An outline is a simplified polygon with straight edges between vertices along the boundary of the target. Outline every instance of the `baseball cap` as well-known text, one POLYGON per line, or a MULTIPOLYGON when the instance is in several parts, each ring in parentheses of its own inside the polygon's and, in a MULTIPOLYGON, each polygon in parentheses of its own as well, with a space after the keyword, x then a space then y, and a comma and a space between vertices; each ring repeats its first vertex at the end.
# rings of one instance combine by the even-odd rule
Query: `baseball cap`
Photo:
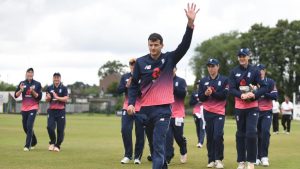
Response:
POLYGON ((237 56, 250 56, 251 54, 251 52, 249 48, 241 48, 238 52, 237 56))
POLYGON ((29 68, 25 71, 27 72, 31 72, 30 71, 34 72, 33 68, 29 68))
POLYGON ((61 77, 61 74, 58 72, 56 72, 52 75, 54 76, 52 77, 57 76, 61 77))
POLYGON ((219 61, 216 59, 209 59, 207 63, 207 67, 209 65, 219 65, 219 61))
POLYGON ((264 64, 258 64, 257 67, 259 70, 263 70, 267 68, 266 67, 264 64))

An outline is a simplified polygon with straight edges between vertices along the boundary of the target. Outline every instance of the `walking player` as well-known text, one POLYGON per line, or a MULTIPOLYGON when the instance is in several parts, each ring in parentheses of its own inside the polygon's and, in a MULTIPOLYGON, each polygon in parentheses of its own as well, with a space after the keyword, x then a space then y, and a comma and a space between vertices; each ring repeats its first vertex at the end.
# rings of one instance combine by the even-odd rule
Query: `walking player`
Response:
POLYGON ((47 88, 46 101, 49 102, 47 128, 50 140, 48 150, 51 151, 59 152, 61 148, 61 143, 63 142, 64 138, 64 133, 66 121, 66 110, 65 112, 66 103, 69 99, 68 95, 68 91, 66 87, 61 83, 61 77, 60 73, 54 73, 53 76, 53 84, 47 88), (56 136, 55 129, 56 127, 57 129, 57 134, 56 136))
POLYGON ((251 53, 248 48, 243 48, 237 53, 238 57, 239 65, 232 69, 230 73, 229 82, 229 93, 235 97, 235 115, 237 127, 236 138, 237 155, 238 169, 243 169, 247 167, 250 169, 254 169, 254 163, 256 162, 257 148, 257 126, 259 114, 258 105, 257 99, 267 92, 267 88, 265 83, 261 79, 259 70, 254 66, 249 63, 251 53), (247 166, 245 162, 248 162, 248 166, 247 166), (257 86, 261 86, 258 89, 257 86))
POLYGON ((258 131, 258 151, 256 163, 257 165, 261 164, 266 167, 269 166, 268 152, 270 139, 270 130, 272 122, 272 109, 273 105, 272 100, 276 100, 278 96, 278 95, 274 80, 271 79, 266 77, 266 69, 265 65, 261 64, 257 65, 257 66, 260 71, 261 77, 261 78, 267 85, 268 90, 265 94, 260 97, 258 101, 259 109, 259 116, 257 129, 258 131))
POLYGON ((224 168, 222 161, 224 158, 224 140, 223 136, 224 134, 225 112, 226 100, 228 93, 228 78, 219 74, 219 61, 216 59, 209 59, 207 63, 207 67, 209 75, 200 80, 199 89, 199 99, 203 104, 204 117, 206 124, 207 147, 208 155, 208 163, 207 167, 210 168, 214 167, 217 168, 224 168))
POLYGON ((39 108, 39 101, 40 101, 42 97, 41 86, 40 82, 33 80, 34 72, 33 68, 29 68, 26 72, 26 80, 20 82, 15 92, 15 98, 18 98, 21 94, 22 96, 22 108, 21 106, 22 122, 24 131, 26 134, 26 138, 25 145, 23 150, 26 151, 30 151, 28 150, 34 149, 37 143, 37 139, 34 133, 33 128, 36 115, 37 111, 39 108))
POLYGON ((186 81, 182 78, 176 76, 176 72, 177 68, 175 66, 174 71, 173 85, 174 91, 174 96, 175 102, 171 104, 172 109, 172 113, 166 139, 166 159, 168 164, 169 164, 174 155, 174 149, 173 145, 174 141, 174 138, 180 149, 180 162, 182 163, 186 163, 187 159, 187 143, 186 139, 183 135, 184 131, 184 121, 185 113, 184 100, 187 93, 187 86, 186 81))
POLYGON ((195 84, 197 89, 197 90, 192 93, 191 96, 189 103, 193 108, 193 115, 195 123, 197 136, 198 140, 198 142, 196 146, 199 148, 202 148, 203 146, 205 135, 205 122, 203 112, 203 107, 202 102, 199 101, 198 92, 198 85, 200 84, 200 80, 195 84))
POLYGON ((137 116, 132 116, 128 115, 127 111, 128 103, 128 89, 131 83, 132 79, 132 74, 133 70, 136 60, 134 59, 130 59, 129 63, 130 69, 130 73, 127 73, 122 76, 118 88, 118 93, 120 94, 125 93, 125 98, 123 106, 122 121, 121 128, 122 138, 124 146, 125 152, 124 157, 121 161, 121 164, 125 164, 129 163, 132 158, 133 150, 132 136, 133 122, 135 122, 135 128, 136 138, 134 156, 134 163, 137 164, 141 164, 141 159, 143 151, 144 145, 144 137, 145 139, 144 128, 142 122, 135 117, 137 116))
POLYGON ((189 48, 192 38, 195 17, 198 11, 195 4, 188 5, 187 10, 185 10, 188 21, 187 28, 181 43, 179 45, 175 51, 164 53, 161 52, 163 45, 163 40, 160 34, 154 33, 149 36, 148 41, 148 45, 150 53, 142 57, 138 58, 134 69, 131 87, 129 90, 128 114, 133 114, 135 111, 135 102, 138 94, 139 86, 141 90, 141 108, 140 113, 145 114, 148 119, 151 129, 153 132, 153 138, 152 169, 158 169, 167 168, 165 157, 165 148, 166 136, 169 124, 171 113, 170 104, 174 102, 173 87, 173 69, 175 66, 185 54, 189 48))

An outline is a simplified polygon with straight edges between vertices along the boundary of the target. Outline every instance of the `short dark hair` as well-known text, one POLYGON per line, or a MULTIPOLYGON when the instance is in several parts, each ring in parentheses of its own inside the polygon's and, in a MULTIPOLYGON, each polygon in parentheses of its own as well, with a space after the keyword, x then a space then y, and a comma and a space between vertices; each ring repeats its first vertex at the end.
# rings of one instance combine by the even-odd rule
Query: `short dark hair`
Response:
POLYGON ((160 44, 163 44, 163 39, 161 35, 157 33, 152 33, 151 35, 150 33, 150 37, 149 35, 148 42, 149 40, 153 42, 154 42, 158 40, 160 40, 160 44))

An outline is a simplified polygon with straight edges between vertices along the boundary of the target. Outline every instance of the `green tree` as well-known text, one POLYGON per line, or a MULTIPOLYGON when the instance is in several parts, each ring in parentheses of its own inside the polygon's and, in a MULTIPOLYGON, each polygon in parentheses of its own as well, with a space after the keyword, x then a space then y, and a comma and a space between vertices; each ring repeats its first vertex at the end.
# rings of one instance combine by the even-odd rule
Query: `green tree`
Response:
POLYGON ((6 83, 2 81, 0 83, 0 91, 15 91, 16 90, 16 86, 15 86, 11 84, 6 83))
POLYGON ((103 78, 109 75, 114 73, 118 73, 123 74, 125 72, 124 68, 128 66, 123 64, 119 61, 113 60, 114 61, 109 61, 107 62, 99 68, 98 72, 98 76, 99 78, 103 78))

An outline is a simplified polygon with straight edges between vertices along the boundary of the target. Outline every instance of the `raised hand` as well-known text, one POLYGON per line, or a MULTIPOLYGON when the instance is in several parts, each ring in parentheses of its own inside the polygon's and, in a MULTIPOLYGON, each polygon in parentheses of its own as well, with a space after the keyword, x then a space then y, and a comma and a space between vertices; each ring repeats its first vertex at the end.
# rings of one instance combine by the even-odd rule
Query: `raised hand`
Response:
POLYGON ((185 9, 185 12, 188 19, 188 25, 191 27, 193 27, 193 25, 196 15, 199 11, 201 9, 196 9, 196 4, 192 3, 191 6, 188 2, 187 9, 185 9))

